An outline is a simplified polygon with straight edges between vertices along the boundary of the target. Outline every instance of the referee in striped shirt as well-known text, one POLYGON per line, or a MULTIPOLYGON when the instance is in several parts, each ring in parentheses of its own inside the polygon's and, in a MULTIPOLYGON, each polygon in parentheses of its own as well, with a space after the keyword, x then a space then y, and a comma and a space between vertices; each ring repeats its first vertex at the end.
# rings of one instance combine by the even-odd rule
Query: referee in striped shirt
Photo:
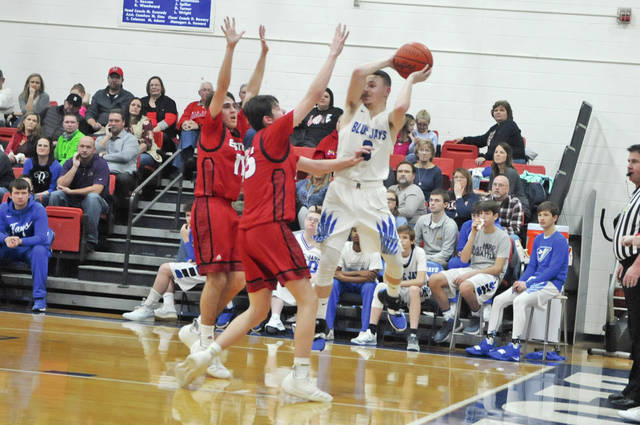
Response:
POLYGON ((620 265, 617 271, 617 277, 623 286, 628 313, 628 326, 632 342, 631 358, 633 363, 629 376, 629 382, 623 391, 614 393, 609 396, 610 402, 615 406, 622 409, 626 409, 640 405, 640 286, 638 282, 640 275, 640 263, 639 248, 634 246, 625 247, 622 243, 623 236, 640 234, 640 144, 635 144, 628 148, 627 178, 636 186, 631 199, 622 212, 616 226, 614 236, 614 253, 620 265))

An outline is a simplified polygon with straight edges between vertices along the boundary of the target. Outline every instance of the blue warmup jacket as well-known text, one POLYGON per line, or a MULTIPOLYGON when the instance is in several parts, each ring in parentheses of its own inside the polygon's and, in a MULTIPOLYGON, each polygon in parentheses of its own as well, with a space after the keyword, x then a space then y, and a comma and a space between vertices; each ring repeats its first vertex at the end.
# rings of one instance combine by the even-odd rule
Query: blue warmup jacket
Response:
POLYGON ((22 246, 27 247, 37 245, 49 245, 49 234, 48 219, 45 207, 41 204, 36 202, 31 195, 27 205, 23 210, 15 210, 13 202, 10 200, 0 205, 0 242, 4 245, 4 239, 9 236, 19 236, 22 240, 22 246))
POLYGON ((551 281, 560 292, 567 276, 568 269, 569 249, 567 239, 559 232, 557 231, 546 239, 543 233, 535 237, 530 260, 525 272, 519 279, 526 282, 527 289, 536 284, 551 281))

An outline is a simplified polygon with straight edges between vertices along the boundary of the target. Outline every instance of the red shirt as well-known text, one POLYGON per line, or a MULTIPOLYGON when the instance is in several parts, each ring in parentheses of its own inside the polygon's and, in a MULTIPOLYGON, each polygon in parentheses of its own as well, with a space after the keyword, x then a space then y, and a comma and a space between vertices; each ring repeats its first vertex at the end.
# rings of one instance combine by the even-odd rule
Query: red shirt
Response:
POLYGON ((194 101, 187 106, 184 111, 177 124, 178 130, 182 130, 182 126, 185 121, 192 120, 196 122, 200 126, 202 125, 202 121, 205 116, 209 115, 209 110, 204 105, 200 105, 198 101, 194 101))
POLYGON ((337 130, 334 130, 322 139, 320 141, 313 155, 313 159, 336 159, 337 155, 338 139, 338 135, 337 130))
POLYGON ((194 192, 196 197, 211 196, 227 199, 233 201, 237 199, 241 189, 244 151, 242 137, 235 138, 223 123, 221 112, 214 119, 208 113, 202 120, 200 141, 198 145, 196 186, 194 192))
POLYGON ((237 123, 236 127, 242 136, 243 140, 244 139, 244 135, 246 135, 247 131, 252 128, 247 119, 242 109, 240 109, 238 114, 237 117, 237 123))
POLYGON ((296 169, 299 156, 294 153, 288 137, 293 133, 293 110, 267 127, 257 132, 253 140, 252 146, 246 153, 245 159, 244 188, 244 196, 245 202, 243 215, 240 222, 240 228, 245 229, 266 223, 285 221, 292 221, 295 217, 295 183, 296 169))

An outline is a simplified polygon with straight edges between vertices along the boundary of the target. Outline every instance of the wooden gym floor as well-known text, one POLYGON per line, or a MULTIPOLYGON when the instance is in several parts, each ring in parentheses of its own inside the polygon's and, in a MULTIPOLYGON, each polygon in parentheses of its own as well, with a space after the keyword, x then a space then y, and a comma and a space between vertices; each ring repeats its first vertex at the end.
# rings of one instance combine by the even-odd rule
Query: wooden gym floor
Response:
POLYGON ((190 390, 178 389, 173 374, 173 366, 188 355, 188 350, 179 342, 176 326, 154 326, 116 320, 116 316, 83 317, 52 313, 37 315, 0 311, 0 424, 226 424, 367 424, 474 423, 482 425, 512 424, 577 423, 581 425, 622 422, 606 400, 607 393, 623 388, 630 365, 628 360, 587 356, 584 350, 574 348, 567 361, 554 365, 500 362, 466 357, 461 350, 452 356, 445 352, 413 353, 390 349, 356 347, 337 343, 329 344, 324 352, 312 354, 312 367, 321 387, 335 396, 332 404, 306 403, 291 404, 281 398, 278 387, 293 360, 292 340, 248 335, 236 346, 226 352, 223 359, 234 375, 233 380, 199 379, 190 390))

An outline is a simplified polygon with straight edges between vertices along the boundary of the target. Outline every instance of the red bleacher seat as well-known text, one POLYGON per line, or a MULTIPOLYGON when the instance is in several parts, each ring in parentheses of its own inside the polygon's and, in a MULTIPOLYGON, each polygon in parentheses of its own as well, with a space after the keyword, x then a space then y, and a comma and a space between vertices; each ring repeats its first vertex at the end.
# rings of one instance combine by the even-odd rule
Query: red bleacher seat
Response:
POLYGON ((454 169, 462 167, 462 161, 467 158, 471 158, 475 159, 479 156, 478 147, 474 145, 457 144, 454 140, 450 140, 445 142, 442 146, 442 151, 441 158, 449 158, 453 159, 454 163, 454 169))
POLYGON ((2 203, 8 202, 7 201, 10 197, 10 193, 5 193, 2 198, 2 203))
POLYGON ((541 165, 527 164, 514 164, 513 163, 514 169, 515 167, 519 174, 521 174, 525 171, 527 171, 531 173, 540 174, 546 175, 546 170, 545 166, 541 165))
POLYGON ((109 183, 109 188, 108 188, 110 196, 111 195, 113 195, 115 191, 116 181, 116 177, 114 174, 110 174, 109 183))
POLYGON ((437 157, 433 159, 433 163, 438 166, 441 170, 443 175, 443 189, 449 189, 452 181, 454 170, 455 170, 454 165, 454 159, 449 158, 437 157))
POLYGON ((464 168, 469 169, 483 167, 481 168, 487 167, 492 165, 492 161, 488 161, 486 160, 480 165, 476 165, 475 160, 476 159, 467 158, 462 161, 462 165, 461 168, 464 168))
POLYGON ((51 247, 52 251, 57 251, 75 253, 80 253, 82 236, 82 220, 83 210, 79 208, 56 206, 47 206, 46 209, 50 228, 54 231, 56 236, 51 247))
POLYGON ((12 139, 17 132, 17 128, 4 127, 0 127, 0 142, 5 148, 12 139))
POLYGON ((390 157, 390 167, 394 170, 396 170, 399 163, 405 160, 405 156, 397 154, 392 154, 390 157))
POLYGON ((58 106, 58 102, 54 101, 50 101, 50 104, 48 105, 53 106, 58 106))
POLYGON ((161 149, 163 145, 163 140, 164 134, 161 132, 155 132, 154 134, 153 132, 154 138, 155 144, 156 144, 158 149, 161 149))
POLYGON ((21 167, 13 167, 13 173, 15 178, 17 178, 23 175, 23 168, 21 167))

